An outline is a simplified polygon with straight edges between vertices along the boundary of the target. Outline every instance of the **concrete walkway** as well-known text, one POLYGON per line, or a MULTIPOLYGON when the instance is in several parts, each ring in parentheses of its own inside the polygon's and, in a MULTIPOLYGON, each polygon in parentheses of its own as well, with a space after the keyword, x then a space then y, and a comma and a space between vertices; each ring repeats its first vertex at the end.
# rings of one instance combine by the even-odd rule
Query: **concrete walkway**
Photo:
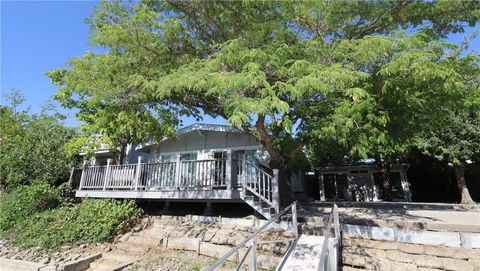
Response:
POLYGON ((319 257, 322 249, 324 238, 323 236, 301 235, 292 251, 284 265, 281 271, 316 271, 318 266, 319 261, 319 257))
MULTIPOLYGON (((480 233, 480 205, 429 204, 419 203, 364 203, 338 202, 339 210, 339 215, 341 223, 385 227, 407 228, 419 230, 440 231, 469 232, 480 233)), ((327 218, 331 211, 332 202, 312 202, 314 203, 303 204, 299 214, 307 223, 321 223, 327 218)))

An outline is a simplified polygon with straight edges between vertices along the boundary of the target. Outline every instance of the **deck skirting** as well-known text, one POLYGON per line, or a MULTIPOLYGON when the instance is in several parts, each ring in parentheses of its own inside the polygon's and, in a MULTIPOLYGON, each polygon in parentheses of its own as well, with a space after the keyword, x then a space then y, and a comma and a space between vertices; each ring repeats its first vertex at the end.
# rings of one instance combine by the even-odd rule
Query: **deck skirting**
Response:
POLYGON ((142 191, 128 190, 124 191, 120 190, 76 190, 76 197, 101 198, 112 198, 135 199, 147 199, 170 200, 187 201, 191 200, 200 201, 241 201, 240 192, 236 189, 227 190, 221 189, 223 190, 198 190, 176 191, 142 191))

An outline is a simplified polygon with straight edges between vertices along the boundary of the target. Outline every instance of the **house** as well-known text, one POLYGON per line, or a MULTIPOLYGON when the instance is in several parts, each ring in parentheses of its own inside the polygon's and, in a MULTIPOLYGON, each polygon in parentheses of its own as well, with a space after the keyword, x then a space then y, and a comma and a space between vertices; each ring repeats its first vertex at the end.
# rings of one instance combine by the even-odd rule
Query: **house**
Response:
MULTIPOLYGON (((78 176, 78 187, 76 197, 107 198, 125 198, 159 200, 167 202, 176 201, 206 202, 208 207, 213 202, 245 202, 264 217, 269 218, 280 210, 278 169, 270 169, 269 164, 269 156, 262 146, 253 136, 245 134, 233 127, 225 125, 194 124, 178 130, 175 138, 168 138, 156 143, 151 141, 129 147, 124 163, 119 165, 112 160, 113 154, 106 145, 101 145, 96 151, 93 159, 84 164, 83 168, 72 172, 72 181, 78 176)), ((378 167, 371 165, 353 165, 351 166, 320 169, 319 180, 320 200, 378 201, 381 197, 378 175, 380 171, 378 167)), ((405 168, 396 166, 392 170, 392 188, 397 200, 409 200, 410 196, 406 179, 405 168)), ((308 186, 303 174, 299 172, 292 172, 291 185, 293 192, 303 192, 308 186)))
MULTIPOLYGON (((369 201, 373 202, 382 200, 383 196, 383 175, 381 167, 375 164, 370 163, 360 163, 360 164, 340 166, 336 167, 326 167, 318 169, 320 197, 320 200, 343 201, 369 201)), ((393 201, 411 201, 411 196, 406 171, 408 168, 408 164, 393 164, 390 173, 390 190, 393 201)))
MULTIPOLYGON (((99 143, 94 152, 94 156, 90 158, 87 162, 91 165, 99 166, 103 166, 107 165, 108 159, 112 159, 111 164, 117 164, 116 157, 111 148, 107 144, 103 143, 99 143)), ((146 160, 148 160, 150 154, 135 149, 136 145, 129 144, 126 149, 126 155, 122 164, 126 164, 133 163, 137 162, 139 156, 141 156, 146 160)), ((83 147, 78 155, 85 157, 87 156, 87 147, 83 147)), ((99 142, 100 138, 101 137, 97 136, 96 138, 99 142)))
MULTIPOLYGON (((150 141, 130 147, 125 163, 121 165, 113 164, 112 155, 107 146, 101 146, 95 153, 95 158, 85 164, 81 172, 78 188, 76 192, 76 197, 153 199, 167 201, 184 201, 207 202, 207 206, 213 202, 245 202, 266 218, 270 218, 273 213, 279 213, 278 170, 269 168, 269 156, 262 146, 253 136, 245 134, 235 128, 226 125, 194 124, 178 130, 175 138, 169 138, 157 143, 150 141)), ((291 178, 297 182, 302 178, 291 178)), ((302 186, 296 183, 297 190, 302 186)))

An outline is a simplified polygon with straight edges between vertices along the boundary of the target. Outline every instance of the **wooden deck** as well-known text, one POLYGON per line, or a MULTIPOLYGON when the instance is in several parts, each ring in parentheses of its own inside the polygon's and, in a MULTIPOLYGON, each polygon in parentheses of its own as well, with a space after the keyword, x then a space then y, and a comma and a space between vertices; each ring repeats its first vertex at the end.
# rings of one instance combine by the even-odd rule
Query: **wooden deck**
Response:
POLYGON ((244 160, 240 161, 233 160, 230 152, 226 158, 199 160, 180 160, 179 156, 173 162, 143 163, 140 157, 138 164, 110 165, 110 161, 106 166, 85 166, 81 169, 76 169, 82 174, 74 174, 76 170, 72 170, 72 176, 80 176, 76 197, 102 198, 151 199, 174 201, 216 201, 245 202, 267 218, 279 211, 278 170, 273 170, 273 175, 255 165, 244 160))

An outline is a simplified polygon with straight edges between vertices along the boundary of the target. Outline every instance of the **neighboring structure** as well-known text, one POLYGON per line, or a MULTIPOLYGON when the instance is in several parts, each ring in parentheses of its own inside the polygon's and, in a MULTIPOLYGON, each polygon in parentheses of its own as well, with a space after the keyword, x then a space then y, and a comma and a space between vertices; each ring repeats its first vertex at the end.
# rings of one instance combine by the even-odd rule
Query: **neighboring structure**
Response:
MULTIPOLYGON (((102 143, 94 150, 94 156, 89 159, 89 164, 97 166, 103 166, 107 165, 108 159, 112 159, 111 164, 117 164, 115 156, 111 148, 106 144, 102 143)), ((137 162, 139 156, 144 157, 147 161, 150 154, 136 150, 137 145, 133 145, 129 144, 126 149, 126 153, 124 161, 121 162, 124 164, 133 163, 137 162)), ((85 157, 87 154, 85 148, 80 151, 79 155, 85 157)), ((96 136, 97 140, 101 140, 99 136, 96 136)))
MULTIPOLYGON (((319 174, 320 200, 331 200, 338 201, 342 200, 349 201, 381 201, 383 192, 383 187, 382 170, 378 165, 372 164, 363 164, 359 165, 354 165, 322 168, 318 170, 319 174)), ((404 164, 396 164, 392 166, 390 173, 390 179, 392 200, 397 201, 410 201, 411 197, 406 172, 408 165, 404 164)))

